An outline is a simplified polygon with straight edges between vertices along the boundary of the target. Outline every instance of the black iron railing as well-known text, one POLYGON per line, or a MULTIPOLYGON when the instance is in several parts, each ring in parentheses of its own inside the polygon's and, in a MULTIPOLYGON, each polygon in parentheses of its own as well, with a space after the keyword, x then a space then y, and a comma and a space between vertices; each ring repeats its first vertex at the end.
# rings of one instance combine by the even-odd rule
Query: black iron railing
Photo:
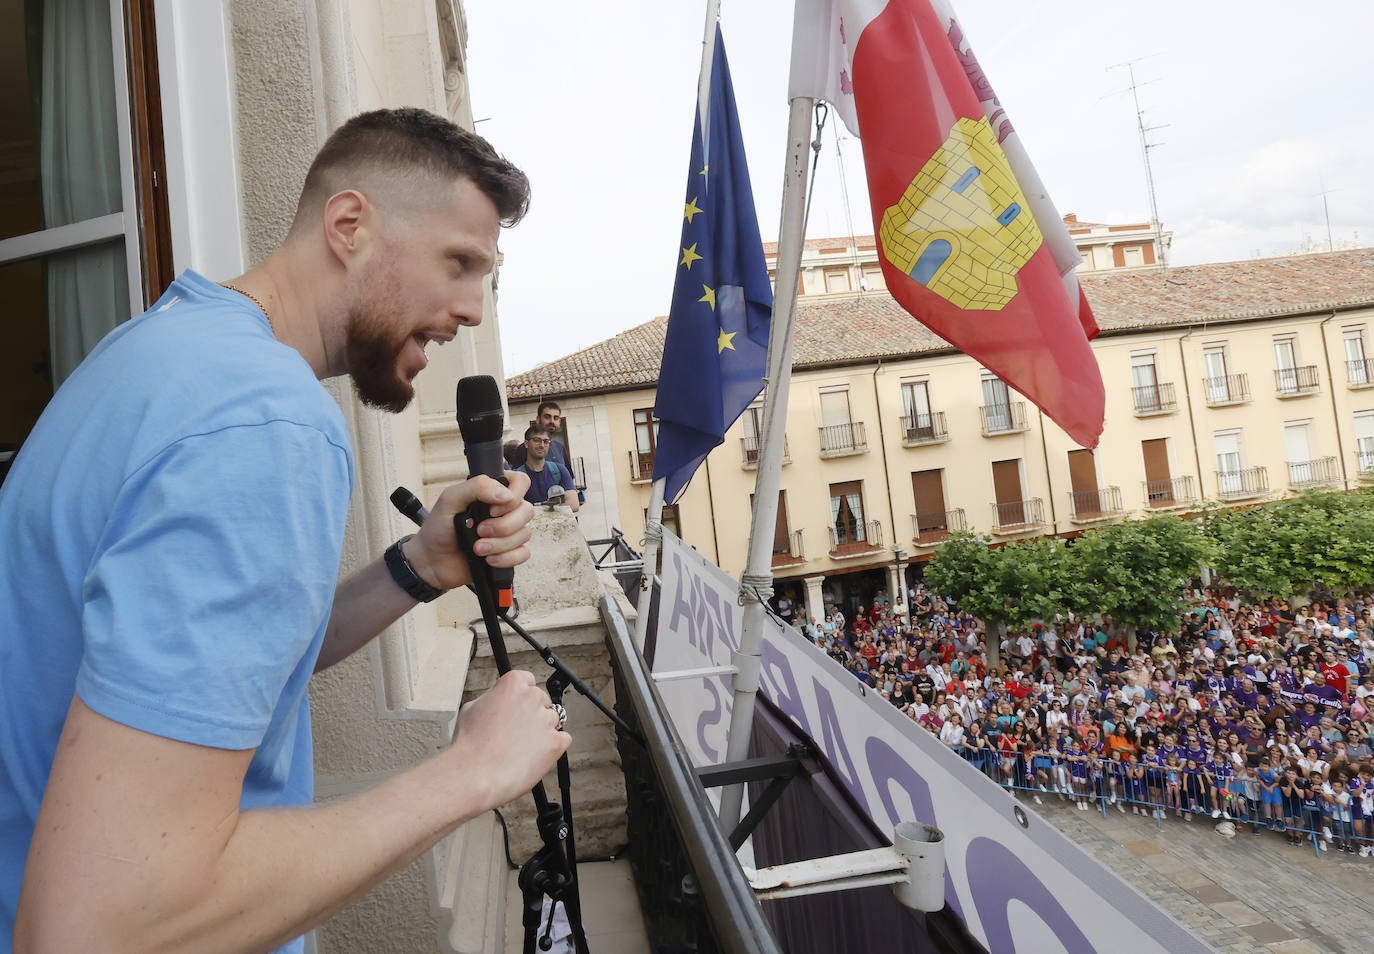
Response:
POLYGON ((1287 461, 1290 488, 1301 489, 1337 483, 1341 480, 1341 476, 1338 461, 1335 455, 1307 461, 1287 461))
POLYGON ((1317 365, 1275 369, 1275 382, 1277 392, 1283 396, 1288 396, 1311 393, 1319 390, 1320 384, 1317 365))
POLYGON ((967 525, 964 509, 960 508, 951 510, 912 514, 913 541, 920 545, 928 545, 937 543, 947 538, 953 532, 965 530, 967 525))
POLYGON ((998 403, 981 406, 982 432, 984 436, 1020 432, 1028 429, 1026 407, 1024 402, 1012 402, 1010 403, 998 403))
POLYGON ((617 743, 626 783, 629 856, 652 950, 657 954, 782 954, 715 814, 640 655, 634 647, 627 623, 615 602, 603 597, 599 606, 612 662, 617 714, 646 739, 645 746, 617 731, 617 743))
MULTIPOLYGON (((757 468, 761 451, 761 442, 759 436, 745 436, 740 439, 742 452, 742 465, 747 469, 753 469, 757 468)), ((784 439, 783 453, 781 463, 786 464, 791 463, 789 443, 784 439)))
POLYGON ((1192 475, 1168 478, 1169 479, 1142 482, 1147 508, 1168 508, 1191 503, 1197 499, 1192 475))
POLYGON ((1120 489, 1117 485, 1093 490, 1069 491, 1070 504, 1072 519, 1078 521, 1105 519, 1123 513, 1120 489))
POLYGON ((1212 406, 1223 406, 1248 402, 1251 399, 1247 374, 1232 374, 1223 376, 1204 378, 1203 382, 1207 405, 1212 406))
POLYGON ((864 523, 857 523, 852 528, 847 526, 838 530, 833 524, 829 529, 831 555, 840 555, 880 549, 884 546, 881 521, 875 519, 864 523))
POLYGON ((1026 529, 1045 525, 1043 501, 1040 497, 1031 499, 996 503, 992 504, 994 525, 996 531, 1002 531, 1026 529))
POLYGON ((1348 384, 1352 387, 1365 387, 1374 385, 1374 359, 1356 359, 1347 361, 1347 376, 1348 384))
POLYGON ((1175 411, 1177 407, 1174 385, 1170 383, 1158 383, 1153 385, 1133 387, 1132 393, 1135 415, 1145 416, 1175 411))
POLYGON ((949 440, 945 412, 932 412, 925 414, 904 415, 901 419, 901 433, 904 446, 912 446, 944 442, 949 440))
POLYGON ((839 456, 866 451, 867 447, 863 422, 850 422, 819 427, 821 456, 839 456))
POLYGON ((1269 488, 1266 467, 1256 466, 1235 471, 1217 471, 1218 496, 1224 500, 1259 496, 1268 492, 1269 488))

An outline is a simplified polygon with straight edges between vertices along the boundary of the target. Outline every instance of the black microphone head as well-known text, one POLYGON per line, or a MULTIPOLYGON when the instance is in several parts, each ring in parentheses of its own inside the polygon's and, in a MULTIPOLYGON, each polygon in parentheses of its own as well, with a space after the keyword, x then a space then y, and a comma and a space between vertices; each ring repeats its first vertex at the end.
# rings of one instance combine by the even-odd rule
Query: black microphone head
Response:
POLYGON ((499 388, 495 379, 488 375, 476 375, 462 378, 458 381, 456 398, 458 423, 463 441, 468 444, 501 440, 504 427, 504 419, 499 388))

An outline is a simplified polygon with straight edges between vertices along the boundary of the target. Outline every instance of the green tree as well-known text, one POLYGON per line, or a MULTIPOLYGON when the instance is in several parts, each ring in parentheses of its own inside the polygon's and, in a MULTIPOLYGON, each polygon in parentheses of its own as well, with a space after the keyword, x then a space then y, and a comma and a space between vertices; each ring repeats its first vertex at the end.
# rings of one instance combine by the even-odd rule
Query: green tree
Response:
POLYGON ((1217 545, 1217 566, 1229 583, 1253 597, 1288 596, 1315 586, 1341 589, 1374 585, 1374 493, 1364 489, 1354 492, 1314 491, 1244 510, 1232 511, 1209 510, 1203 517, 1204 531, 1217 545))
POLYGON ((1069 595, 1072 605, 1102 612, 1130 628, 1133 637, 1134 629, 1171 630, 1177 626, 1182 587, 1215 552, 1216 546, 1197 525, 1173 515, 1162 515, 1143 520, 1129 520, 1086 532, 1068 548, 1066 578, 1069 582, 1069 595))
POLYGON ((925 572, 925 578, 935 591, 954 600, 960 608, 983 620, 991 628, 986 641, 990 665, 997 665, 999 644, 1008 627, 1016 629, 1026 628, 1036 621, 1050 619, 1068 609, 1066 570, 1063 545, 1049 538, 1035 538, 1013 542, 999 547, 990 547, 988 538, 977 534, 964 532, 953 534, 938 546, 925 572))

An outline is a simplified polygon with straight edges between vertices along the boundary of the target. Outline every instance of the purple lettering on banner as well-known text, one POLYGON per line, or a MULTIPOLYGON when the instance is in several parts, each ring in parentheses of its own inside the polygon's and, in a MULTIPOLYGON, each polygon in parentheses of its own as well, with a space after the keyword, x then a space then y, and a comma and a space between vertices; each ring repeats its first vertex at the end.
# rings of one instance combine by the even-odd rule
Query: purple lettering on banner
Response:
POLYGON ((685 619, 688 623, 688 643, 699 649, 696 630, 692 605, 684 597, 684 587, 691 587, 695 596, 696 582, 694 577, 686 572, 677 553, 672 551, 669 556, 673 564, 676 583, 674 589, 672 610, 667 627, 668 631, 677 631, 679 619, 685 619))
POLYGON ((1010 924, 1009 903, 1014 898, 1029 907, 1055 935, 1069 954, 1095 954, 1096 949, 1050 891, 1012 851, 987 837, 976 837, 969 844, 965 854, 965 865, 971 890, 986 939, 986 945, 989 951, 1017 951, 1010 924))
MULTIPOLYGON (((928 782, 888 744, 877 736, 870 736, 865 742, 865 756, 873 782, 890 823, 894 826, 900 822, 914 821, 939 827, 928 782), (906 793, 915 814, 914 818, 905 817, 892 798, 891 783, 895 783, 906 793)), ((947 904, 961 920, 965 920, 947 861, 944 876, 944 891, 947 904)), ((946 842, 946 852, 952 847, 946 842)))
POLYGON ((865 813, 873 817, 851 756, 846 746, 833 701, 828 690, 813 677, 813 687, 822 734, 819 741, 824 754, 865 813))
POLYGON ((712 763, 720 760, 720 754, 706 740, 706 730, 711 727, 720 723, 723 711, 719 694, 714 684, 709 679, 703 681, 703 686, 713 699, 714 708, 703 712, 699 717, 696 725, 697 741, 702 751, 712 763))
POLYGON ((764 692, 780 710, 795 722, 807 736, 813 736, 801 701, 800 694, 790 662, 782 650, 766 639, 762 647, 762 660, 761 681, 764 692))
MULTIPOLYGON (((739 641, 734 631, 733 603, 722 600, 720 594, 713 588, 706 587, 703 594, 703 617, 709 609, 710 615, 706 617, 714 629, 713 636, 718 636, 723 645, 732 653, 738 649, 739 641)), ((723 663, 729 660, 715 660, 723 663)))

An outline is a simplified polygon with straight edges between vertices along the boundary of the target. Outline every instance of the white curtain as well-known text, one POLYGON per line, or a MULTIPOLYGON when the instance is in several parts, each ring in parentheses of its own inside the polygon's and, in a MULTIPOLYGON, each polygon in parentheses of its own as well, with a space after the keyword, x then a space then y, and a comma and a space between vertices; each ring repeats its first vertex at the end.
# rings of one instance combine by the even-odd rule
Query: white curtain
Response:
MULTIPOLYGON (((40 163, 44 225, 49 228, 103 216, 122 209, 110 5, 102 0, 44 0, 41 65, 40 163)), ((104 335, 128 316, 129 291, 122 239, 53 255, 46 264, 49 335, 53 386, 55 390, 104 335)))
POLYGON ((862 518, 862 508, 860 494, 848 494, 846 499, 854 524, 854 533, 853 538, 854 542, 863 542, 865 538, 865 530, 862 518))

